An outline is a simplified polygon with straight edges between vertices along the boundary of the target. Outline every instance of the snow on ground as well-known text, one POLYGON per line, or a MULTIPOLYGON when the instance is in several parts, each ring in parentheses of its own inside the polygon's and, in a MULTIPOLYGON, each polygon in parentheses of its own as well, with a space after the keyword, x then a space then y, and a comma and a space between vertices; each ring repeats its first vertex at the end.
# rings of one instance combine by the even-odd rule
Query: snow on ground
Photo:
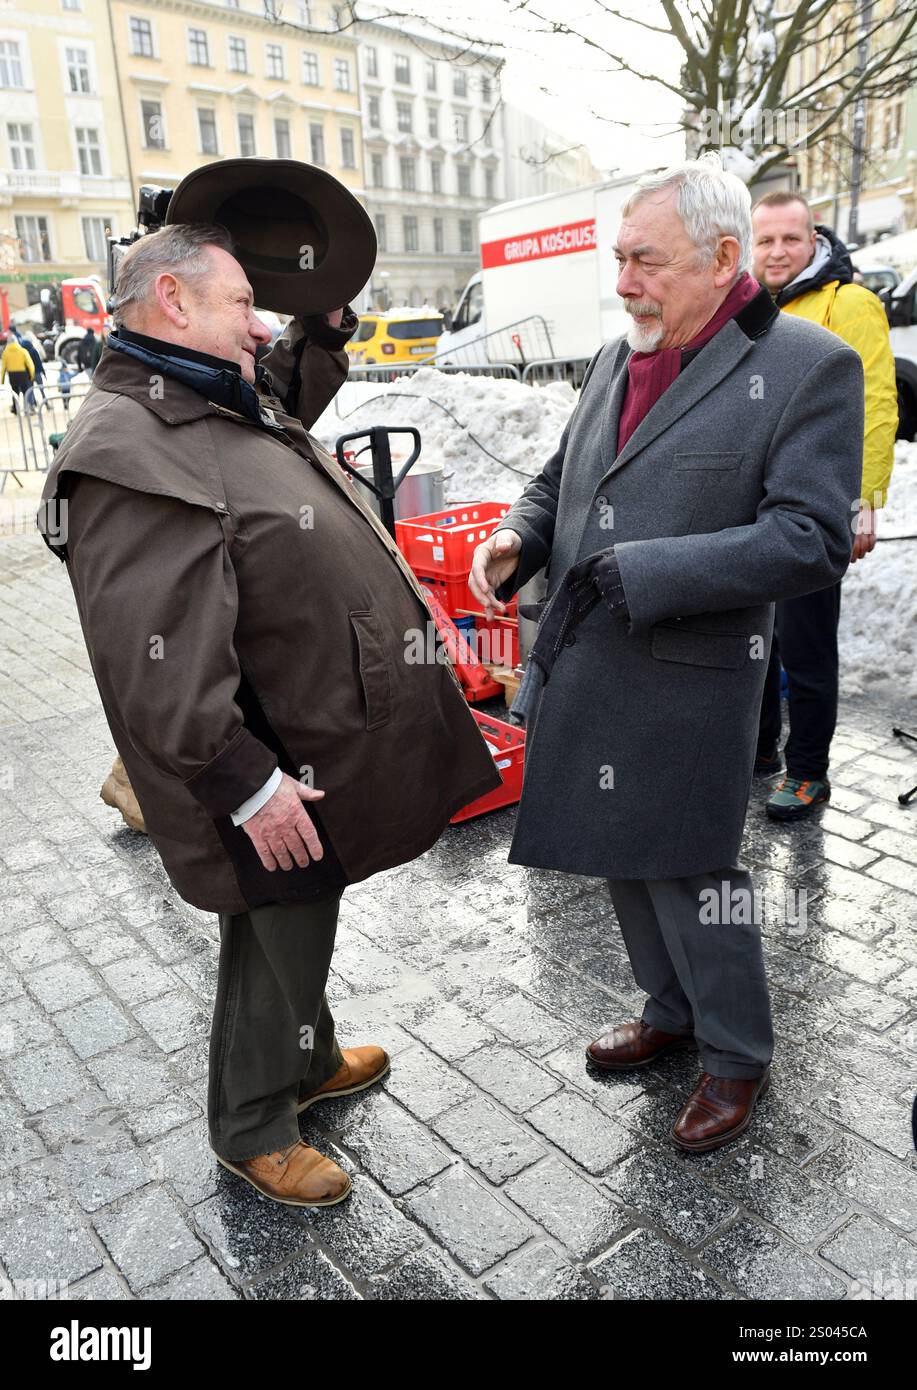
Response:
MULTIPOLYGON (((565 382, 539 387, 467 373, 448 374, 426 368, 390 384, 357 382, 345 384, 336 402, 323 415, 312 432, 331 446, 339 435, 376 423, 414 425, 422 432, 422 459, 444 462, 446 502, 482 499, 513 501, 556 448, 578 395, 565 382)), ((879 516, 879 541, 872 553, 849 568, 843 584, 840 627, 842 686, 847 693, 865 693, 884 682, 886 696, 917 697, 917 539, 892 540, 892 536, 917 537, 917 443, 898 442, 887 505, 879 516)))

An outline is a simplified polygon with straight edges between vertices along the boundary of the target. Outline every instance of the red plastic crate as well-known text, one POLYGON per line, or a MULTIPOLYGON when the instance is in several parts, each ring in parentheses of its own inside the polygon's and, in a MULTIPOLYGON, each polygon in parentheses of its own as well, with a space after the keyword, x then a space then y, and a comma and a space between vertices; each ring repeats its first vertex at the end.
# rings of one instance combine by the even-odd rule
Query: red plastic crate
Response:
MULTIPOLYGON (((518 619, 514 618, 510 623, 496 619, 489 621, 482 615, 475 617, 475 627, 480 631, 488 631, 492 634, 490 638, 491 647, 489 652, 480 644, 476 649, 479 659, 487 661, 492 664, 514 668, 520 664, 518 619), (508 649, 508 661, 495 661, 496 656, 503 654, 504 648, 508 649), (508 638, 500 635, 508 633, 508 638)), ((508 612, 507 617, 513 616, 508 612)))
MULTIPOLYGON (((474 549, 491 534, 495 523, 507 514, 510 504, 491 501, 473 501, 445 508, 437 512, 396 521, 396 542, 420 582, 430 586, 451 617, 464 616, 462 610, 480 611, 480 605, 471 593, 467 583, 474 549)), ((515 597, 508 606, 509 611, 515 613, 515 597)))
POLYGON ((454 824, 519 801, 522 788, 525 739, 525 730, 475 710, 470 710, 484 738, 498 749, 494 757, 502 778, 502 785, 476 799, 453 815, 450 822, 454 824))

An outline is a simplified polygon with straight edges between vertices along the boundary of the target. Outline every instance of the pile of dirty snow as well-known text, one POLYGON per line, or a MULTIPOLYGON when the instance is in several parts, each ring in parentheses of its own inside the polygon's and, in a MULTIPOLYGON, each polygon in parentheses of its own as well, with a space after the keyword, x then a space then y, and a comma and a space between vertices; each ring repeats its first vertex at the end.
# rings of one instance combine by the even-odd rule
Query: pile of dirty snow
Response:
POLYGON ((331 447, 339 436, 376 424, 415 426, 420 431, 422 443, 421 461, 443 463, 446 502, 482 499, 511 502, 522 492, 528 480, 539 472, 555 449, 579 395, 566 381, 539 386, 524 385, 514 379, 498 379, 470 373, 446 373, 424 367, 413 375, 388 383, 347 382, 310 432, 331 447))

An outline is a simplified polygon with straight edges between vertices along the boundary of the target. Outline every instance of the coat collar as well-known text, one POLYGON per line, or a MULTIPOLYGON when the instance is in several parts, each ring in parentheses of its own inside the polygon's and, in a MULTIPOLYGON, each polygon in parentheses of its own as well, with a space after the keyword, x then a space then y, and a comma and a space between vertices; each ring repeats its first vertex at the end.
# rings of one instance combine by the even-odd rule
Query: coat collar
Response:
MULTIPOLYGON (((161 392, 151 392, 150 366, 136 358, 117 352, 106 346, 103 350, 91 384, 101 390, 127 396, 145 406, 166 424, 177 425, 191 422, 215 413, 236 414, 219 408, 186 383, 170 378, 161 392)), ((259 402, 272 414, 283 410, 281 404, 269 391, 265 383, 258 387, 259 402)))
MULTIPOLYGON (((766 333, 780 313, 766 288, 762 288, 743 309, 727 322, 687 365, 644 418, 598 483, 597 490, 616 472, 651 443, 720 383, 752 349, 755 341, 766 333)), ((627 384, 627 362, 631 351, 623 339, 613 369, 613 378, 607 397, 603 414, 602 435, 607 455, 614 456, 620 415, 627 384)))

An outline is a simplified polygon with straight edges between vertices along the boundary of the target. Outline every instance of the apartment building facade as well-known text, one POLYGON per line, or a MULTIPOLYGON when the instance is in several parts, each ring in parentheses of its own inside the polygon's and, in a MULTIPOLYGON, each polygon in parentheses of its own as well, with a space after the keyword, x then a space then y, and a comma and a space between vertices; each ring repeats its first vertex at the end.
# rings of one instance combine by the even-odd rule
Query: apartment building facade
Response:
POLYGON ((27 302, 26 282, 54 281, 70 276, 105 273, 108 233, 123 234, 133 226, 135 194, 130 174, 108 18, 107 0, 32 0, 3 8, 0 23, 0 229, 12 237, 13 253, 5 258, 0 278, 7 288, 11 309, 22 308, 27 302))

